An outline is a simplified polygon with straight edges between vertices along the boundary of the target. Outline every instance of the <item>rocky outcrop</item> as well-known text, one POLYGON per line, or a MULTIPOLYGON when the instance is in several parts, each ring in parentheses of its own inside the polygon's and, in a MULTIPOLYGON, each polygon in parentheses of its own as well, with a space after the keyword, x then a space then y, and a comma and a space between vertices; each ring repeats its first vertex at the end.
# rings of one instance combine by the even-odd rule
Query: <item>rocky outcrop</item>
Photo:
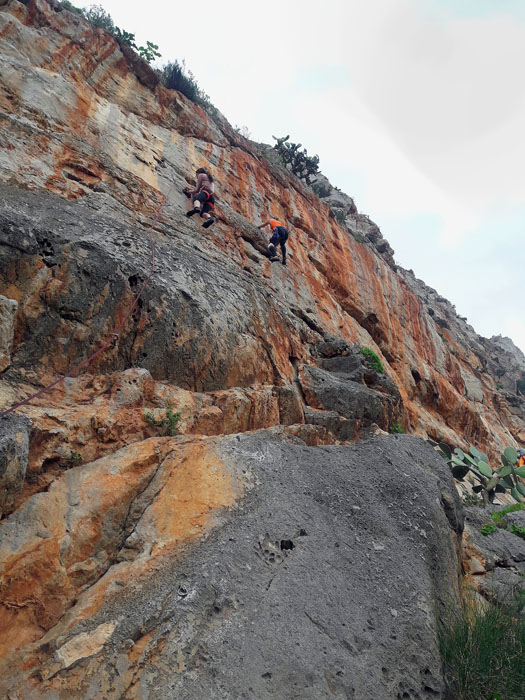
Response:
POLYGON ((14 319, 18 304, 15 300, 0 296, 0 372, 2 372, 10 365, 10 355, 13 338, 14 328, 14 319))
POLYGON ((92 27, 81 17, 39 0, 25 4, 9 0, 0 11, 2 64, 0 108, 3 112, 0 176, 15 188, 6 192, 2 226, 3 296, 18 302, 14 335, 15 361, 8 379, 30 363, 36 382, 62 371, 95 346, 101 332, 109 331, 149 268, 146 231, 153 231, 158 250, 156 284, 135 316, 141 320, 135 330, 128 326, 119 350, 101 364, 105 372, 138 363, 155 376, 197 391, 263 383, 292 385, 293 373, 290 357, 306 365, 315 364, 311 348, 330 335, 373 348, 381 357, 388 375, 400 389, 406 428, 462 445, 469 441, 493 453, 522 435, 520 412, 496 385, 506 383, 490 374, 487 348, 471 328, 454 314, 448 304, 406 272, 397 269, 372 232, 373 224, 357 213, 350 199, 344 201, 345 214, 360 219, 355 233, 365 233, 370 247, 330 216, 330 207, 277 163, 265 157, 266 150, 240 137, 222 118, 217 121, 178 93, 139 80, 115 39, 92 27), (195 221, 185 220, 182 190, 195 166, 209 164, 218 176, 220 203, 217 226, 204 236, 195 221), (291 261, 286 271, 271 265, 265 255, 265 236, 253 226, 272 208, 291 228, 291 261), (36 192, 22 196, 16 185, 36 192), (171 339, 166 353, 159 339, 171 339), (89 314, 84 314, 84 294, 88 299, 89 314), (49 341, 55 331, 60 343, 49 341))
POLYGON ((10 415, 0 421, 0 519, 5 512, 9 512, 13 506, 17 495, 22 492, 27 470, 28 462, 30 423, 26 418, 10 415))
POLYGON ((465 528, 464 567, 472 586, 485 598, 492 602, 503 605, 512 605, 523 598, 525 594, 525 540, 511 527, 520 528, 525 526, 525 511, 511 512, 500 516, 497 528, 491 516, 502 510, 501 506, 471 506, 465 509, 465 528))
POLYGON ((525 419, 519 385, 525 358, 506 341, 481 339, 445 299, 394 263, 393 252, 376 225, 321 176, 311 189, 283 168, 271 148, 245 140, 222 119, 161 86, 140 57, 56 2, 0 0, 0 406, 5 410, 62 376, 63 381, 0 420, 1 537, 0 688, 7 697, 42 698, 301 697, 414 698, 445 697, 436 644, 436 620, 446 600, 456 600, 461 513, 449 473, 442 460, 419 439, 386 437, 350 444, 394 427, 462 446, 473 443, 493 455, 523 437, 525 419), (216 176, 218 199, 215 225, 206 231, 186 216, 183 191, 198 166, 210 167, 216 176), (256 227, 271 211, 284 220, 291 231, 288 266, 272 265, 267 255, 267 235, 256 227), (385 371, 368 363, 361 348, 373 350, 385 371))
POLYGON ((5 523, 1 554, 10 605, 0 627, 9 634, 1 645, 6 654, 0 682, 1 693, 30 698, 76 697, 171 698, 189 697, 330 698, 445 697, 437 646, 436 621, 458 593, 458 546, 462 525, 460 505, 446 464, 421 440, 407 436, 378 438, 352 446, 310 447, 279 429, 250 435, 203 439, 153 438, 86 466, 69 469, 46 493, 36 495, 5 523), (28 513, 40 513, 35 522, 28 513))
POLYGON ((331 184, 324 175, 320 174, 312 180, 312 188, 321 201, 329 206, 330 215, 358 241, 369 246, 395 270, 397 269, 394 259, 394 251, 383 236, 378 226, 366 215, 359 213, 353 199, 331 184))

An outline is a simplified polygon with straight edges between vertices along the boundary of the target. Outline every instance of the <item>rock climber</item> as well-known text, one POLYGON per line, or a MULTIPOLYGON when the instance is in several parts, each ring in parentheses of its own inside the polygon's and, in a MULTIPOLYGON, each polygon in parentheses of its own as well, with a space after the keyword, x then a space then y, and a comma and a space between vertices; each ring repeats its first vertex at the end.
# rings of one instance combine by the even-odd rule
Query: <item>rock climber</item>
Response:
POLYGON ((197 183, 194 189, 188 188, 184 188, 183 192, 187 197, 192 199, 193 207, 186 213, 186 217, 190 217, 199 212, 202 219, 204 218, 203 228, 207 228, 211 226, 215 220, 211 214, 214 207, 215 201, 214 193, 215 189, 212 175, 205 168, 198 168, 196 171, 197 179, 197 183))
POLYGON ((518 460, 518 467, 525 466, 525 448, 521 448, 517 450, 518 460))
POLYGON ((260 229, 268 225, 270 225, 272 233, 268 247, 271 258, 278 260, 277 252, 275 246, 278 242, 280 244, 282 259, 282 265, 286 265, 286 244, 289 234, 287 230, 279 220, 272 214, 271 218, 257 227, 260 229))

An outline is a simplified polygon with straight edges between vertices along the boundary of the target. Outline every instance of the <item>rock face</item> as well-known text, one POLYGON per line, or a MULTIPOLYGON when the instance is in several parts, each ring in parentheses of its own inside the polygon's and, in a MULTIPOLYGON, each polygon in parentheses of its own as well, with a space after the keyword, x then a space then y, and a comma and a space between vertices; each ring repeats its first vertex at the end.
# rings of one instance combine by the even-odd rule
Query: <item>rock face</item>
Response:
POLYGON ((488 534, 483 534, 482 530, 488 524, 494 528, 494 522, 490 515, 501 511, 501 507, 489 506, 482 508, 478 506, 466 508, 465 527, 464 533, 467 557, 464 565, 474 587, 488 600, 504 605, 509 605, 525 594, 525 540, 512 531, 512 525, 518 528, 525 526, 525 511, 511 512, 500 517, 498 528, 488 534))
POLYGON ((0 296, 0 372, 4 371, 10 364, 10 357, 11 345, 13 340, 14 326, 14 318, 18 306, 17 301, 0 296))
POLYGON ((1 6, 1 134, 0 178, 12 186, 3 192, 0 252, 3 275, 0 294, 19 303, 14 322, 13 356, 7 378, 18 376, 23 366, 30 381, 55 376, 89 353, 116 324, 149 271, 149 232, 157 245, 156 274, 115 350, 102 356, 92 368, 106 372, 138 364, 154 376, 197 392, 259 384, 292 385, 294 363, 314 365, 315 345, 331 336, 372 348, 381 357, 387 374, 399 388, 405 428, 464 445, 468 440, 493 454, 523 434, 522 399, 516 392, 516 371, 525 371, 523 358, 494 377, 492 351, 440 296, 394 265, 375 224, 358 213, 351 199, 331 188, 328 198, 358 223, 341 227, 315 193, 263 154, 269 151, 240 137, 223 119, 215 120, 180 94, 155 85, 112 37, 54 3, 7 1, 1 6), (200 164, 212 168, 218 181, 218 223, 204 234, 197 222, 183 217, 186 200, 180 191, 200 164), (286 270, 271 264, 264 254, 267 237, 254 227, 271 210, 285 220, 291 231, 291 261, 286 270))
POLYGON ((524 357, 507 339, 481 339, 445 299, 394 263, 393 252, 376 225, 321 175, 310 189, 281 166, 271 148, 241 138, 220 115, 213 116, 175 91, 166 90, 135 53, 53 0, 0 0, 0 408, 6 410, 62 376, 57 386, 0 419, 0 626, 1 690, 5 697, 42 698, 298 697, 415 698, 445 697, 436 647, 436 621, 445 600, 457 600, 458 540, 463 524, 453 487, 440 459, 420 439, 385 437, 349 445, 400 424, 408 431, 465 447, 470 442, 492 455, 525 438, 524 357), (208 230, 185 216, 187 201, 181 192, 201 165, 212 169, 219 193, 215 224, 208 230), (272 265, 267 254, 268 236, 256 227, 271 212, 283 219, 290 231, 288 266, 272 265), (365 358, 363 347, 375 352, 385 372, 365 358))
POLYGON ((16 497, 22 490, 25 479, 28 463, 30 423, 26 418, 11 415, 0 421, 0 517, 11 509, 16 497))
POLYGON ((251 435, 191 440, 185 437, 151 439, 87 466, 71 468, 45 493, 35 495, 6 524, 1 548, 2 565, 9 573, 10 620, 3 619, 2 630, 18 629, 21 636, 14 640, 11 632, 1 644, 10 673, 2 668, 0 690, 27 698, 218 698, 436 698, 445 697, 434 622, 458 593, 458 548, 462 525, 461 507, 447 466, 422 440, 407 436, 378 438, 352 446, 306 447, 303 442, 276 429, 251 435), (47 580, 29 601, 25 582, 36 569, 46 569, 47 580), (40 522, 30 522, 24 511, 39 513, 40 522))

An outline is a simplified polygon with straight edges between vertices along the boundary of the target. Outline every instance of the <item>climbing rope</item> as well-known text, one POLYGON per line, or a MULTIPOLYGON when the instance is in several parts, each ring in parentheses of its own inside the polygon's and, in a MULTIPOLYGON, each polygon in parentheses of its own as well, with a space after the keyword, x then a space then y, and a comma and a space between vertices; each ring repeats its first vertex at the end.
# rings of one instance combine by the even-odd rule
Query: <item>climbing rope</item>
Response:
MULTIPOLYGON (((74 366, 67 374, 63 375, 47 386, 6 410, 0 413, 0 418, 4 418, 9 414, 33 400, 46 393, 73 375, 74 373, 90 364, 94 359, 106 351, 109 347, 115 347, 118 341, 119 334, 137 305, 149 281, 152 277, 154 273, 155 263, 155 244, 153 239, 149 232, 145 232, 149 239, 151 250, 151 270, 142 285, 126 315, 114 331, 98 350, 97 350, 86 359, 74 366)), ((160 220, 161 213, 166 200, 164 199, 159 209, 157 219, 160 220)))

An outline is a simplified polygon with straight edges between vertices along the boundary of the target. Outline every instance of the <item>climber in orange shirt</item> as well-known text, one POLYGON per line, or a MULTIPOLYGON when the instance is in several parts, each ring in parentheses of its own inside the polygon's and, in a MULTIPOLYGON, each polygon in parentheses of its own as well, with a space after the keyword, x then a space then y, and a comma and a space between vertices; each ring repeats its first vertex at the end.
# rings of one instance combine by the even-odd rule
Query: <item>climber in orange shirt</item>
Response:
POLYGON ((525 448, 521 448, 517 450, 518 460, 518 467, 525 466, 525 448))
POLYGON ((289 234, 287 230, 279 220, 275 216, 271 215, 271 218, 257 227, 260 229, 268 225, 270 225, 272 232, 268 247, 271 258, 278 259, 277 252, 275 246, 278 242, 280 244, 282 257, 282 265, 286 265, 286 244, 289 234))

